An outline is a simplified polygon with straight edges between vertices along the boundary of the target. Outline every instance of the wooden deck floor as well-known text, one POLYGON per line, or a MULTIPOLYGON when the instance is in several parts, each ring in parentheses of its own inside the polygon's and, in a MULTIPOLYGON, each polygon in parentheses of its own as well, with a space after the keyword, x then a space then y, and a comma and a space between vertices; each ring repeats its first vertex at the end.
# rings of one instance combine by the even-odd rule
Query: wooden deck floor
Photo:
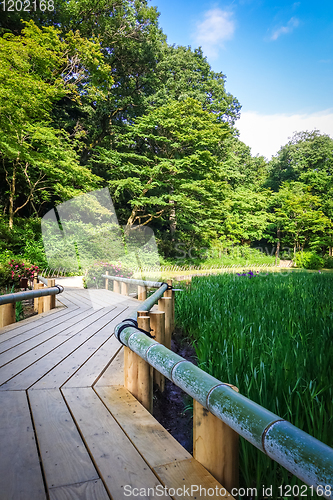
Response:
MULTIPOLYGON (((68 289, 58 297, 56 309, 0 330, 0 500, 122 500, 133 493, 133 488, 142 488, 140 498, 155 498, 159 488, 183 488, 195 484, 214 487, 221 487, 197 461, 168 434, 123 386, 123 373, 122 348, 113 335, 114 326, 130 315, 138 301, 101 290, 93 291, 93 308, 86 290, 68 289)), ((184 496, 175 494, 171 497, 176 499, 184 496)), ((167 494, 161 498, 171 498, 167 494)))

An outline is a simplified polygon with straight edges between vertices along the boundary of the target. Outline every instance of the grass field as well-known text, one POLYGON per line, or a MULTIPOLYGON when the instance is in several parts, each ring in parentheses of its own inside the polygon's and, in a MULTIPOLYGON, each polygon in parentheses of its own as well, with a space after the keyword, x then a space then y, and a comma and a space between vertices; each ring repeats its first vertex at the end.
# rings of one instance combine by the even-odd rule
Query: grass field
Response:
MULTIPOLYGON (((333 393, 332 388, 333 362, 333 273, 312 273, 294 272, 251 275, 226 274, 215 276, 193 278, 190 287, 176 296, 176 323, 194 342, 199 362, 199 366, 222 381, 236 385, 241 393, 327 444, 333 447, 333 393)), ((274 498, 278 498, 277 489, 279 485, 301 484, 296 478, 290 477, 289 473, 258 450, 241 438, 240 453, 241 486, 246 487, 257 487, 260 492, 261 485, 273 486, 274 498)))

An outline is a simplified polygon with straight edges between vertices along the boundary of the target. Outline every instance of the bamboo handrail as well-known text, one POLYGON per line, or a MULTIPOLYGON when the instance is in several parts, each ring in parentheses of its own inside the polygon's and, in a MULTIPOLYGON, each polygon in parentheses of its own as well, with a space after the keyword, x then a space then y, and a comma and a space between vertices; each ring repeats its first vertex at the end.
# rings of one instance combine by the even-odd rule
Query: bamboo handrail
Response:
POLYGON ((40 275, 36 276, 38 277, 38 281, 42 282, 43 284, 47 286, 48 284, 48 278, 44 278, 44 277, 40 275))
POLYGON ((44 288, 36 290, 31 290, 20 292, 13 293, 0 296, 0 305, 18 302, 24 300, 34 298, 42 297, 51 295, 55 295, 63 292, 64 287, 60 285, 55 285, 54 287, 44 288))
MULTIPOLYGON (((183 390, 236 432, 309 486, 317 487, 329 485, 332 493, 329 498, 333 498, 333 449, 301 430, 282 418, 235 391, 228 385, 213 377, 180 356, 174 353, 145 334, 137 330, 135 326, 125 320, 115 327, 115 335, 117 339, 183 390)), ((137 310, 149 310, 168 288, 167 284, 163 284, 152 296, 138 306, 131 318, 136 320, 137 310)))
POLYGON ((122 277, 103 274, 101 277, 109 280, 121 282, 128 283, 136 285, 149 287, 154 288, 160 288, 163 283, 164 282, 159 282, 142 280, 127 278, 122 277))

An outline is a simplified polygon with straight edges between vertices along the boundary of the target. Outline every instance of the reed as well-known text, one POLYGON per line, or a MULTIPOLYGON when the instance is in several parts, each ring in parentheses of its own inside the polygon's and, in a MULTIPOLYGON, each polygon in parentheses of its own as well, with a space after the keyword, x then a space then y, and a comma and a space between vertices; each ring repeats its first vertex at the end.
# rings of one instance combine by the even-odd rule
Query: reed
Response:
MULTIPOLYGON (((200 367, 222 381, 237 386, 242 394, 275 413, 328 445, 333 446, 332 422, 333 418, 332 378, 333 366, 333 275, 316 273, 288 272, 287 274, 273 273, 234 275, 225 274, 216 276, 194 278, 190 286, 176 296, 176 324, 189 335, 194 343, 200 367)), ((258 489, 257 499, 261 498, 262 485, 273 486, 273 498, 278 498, 278 486, 300 484, 301 482, 246 441, 241 438, 240 449, 240 469, 242 486, 247 488, 254 487, 258 489)))

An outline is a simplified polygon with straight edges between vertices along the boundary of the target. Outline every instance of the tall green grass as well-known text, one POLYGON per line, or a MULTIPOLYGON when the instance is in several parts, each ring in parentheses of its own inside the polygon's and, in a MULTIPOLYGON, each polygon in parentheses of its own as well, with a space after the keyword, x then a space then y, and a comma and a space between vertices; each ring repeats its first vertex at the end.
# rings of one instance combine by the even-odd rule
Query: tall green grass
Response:
MULTIPOLYGON (((200 367, 222 381, 236 385, 242 394, 275 413, 327 444, 333 447, 333 393, 332 389, 333 361, 333 275, 327 274, 299 272, 288 272, 287 275, 279 273, 260 274, 253 277, 224 274, 216 276, 194 278, 189 288, 177 294, 176 305, 176 324, 191 337, 195 345, 200 367)), ((274 498, 278 498, 278 485, 302 484, 284 469, 241 438, 240 447, 240 462, 241 482, 243 487, 257 487, 260 492, 263 485, 273 485, 274 498)))

